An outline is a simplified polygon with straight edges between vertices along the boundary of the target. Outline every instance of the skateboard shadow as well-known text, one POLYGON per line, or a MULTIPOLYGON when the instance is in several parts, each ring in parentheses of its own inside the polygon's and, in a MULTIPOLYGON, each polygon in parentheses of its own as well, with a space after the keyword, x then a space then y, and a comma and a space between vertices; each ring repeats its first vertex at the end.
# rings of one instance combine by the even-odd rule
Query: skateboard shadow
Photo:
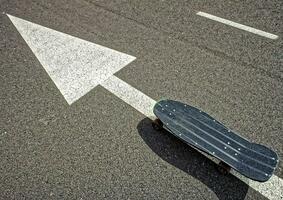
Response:
POLYGON ((241 200, 245 199, 249 186, 237 178, 230 174, 225 176, 219 173, 216 169, 216 164, 212 161, 200 153, 199 152, 164 130, 160 132, 156 131, 152 128, 151 122, 152 122, 149 118, 145 118, 138 124, 137 128, 139 133, 141 137, 150 148, 154 152, 165 161, 178 168, 202 182, 214 192, 220 200, 234 199, 241 200))

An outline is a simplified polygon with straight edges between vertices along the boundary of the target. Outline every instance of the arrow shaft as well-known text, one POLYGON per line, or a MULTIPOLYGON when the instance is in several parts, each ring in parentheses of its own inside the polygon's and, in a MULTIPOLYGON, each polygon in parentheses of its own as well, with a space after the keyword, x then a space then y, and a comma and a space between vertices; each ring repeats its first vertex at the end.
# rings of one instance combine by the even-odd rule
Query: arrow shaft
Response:
POLYGON ((154 104, 155 105, 156 101, 146 95, 140 91, 130 85, 117 77, 113 75, 101 84, 103 87, 109 91, 114 94, 128 104, 146 116, 152 119, 154 118, 153 109, 154 104))

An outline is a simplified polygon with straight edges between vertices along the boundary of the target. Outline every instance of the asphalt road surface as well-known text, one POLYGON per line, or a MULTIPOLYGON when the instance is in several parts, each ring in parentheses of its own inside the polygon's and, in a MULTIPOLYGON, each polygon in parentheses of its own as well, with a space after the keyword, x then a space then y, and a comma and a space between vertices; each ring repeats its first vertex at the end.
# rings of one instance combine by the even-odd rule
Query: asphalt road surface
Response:
MULTIPOLYGON (((150 118, 143 111, 143 106, 139 109, 102 85, 98 84, 73 102, 69 102, 55 79, 48 71, 50 56, 43 62, 41 57, 46 54, 38 49, 34 50, 17 26, 24 27, 21 21, 16 25, 7 14, 34 23, 123 53, 136 58, 113 73, 117 78, 154 100, 168 98, 181 101, 202 109, 249 140, 268 146, 277 152, 281 161, 283 157, 283 99, 282 40, 283 34, 282 1, 222 1, 144 1, 60 0, 56 1, 46 0, 0 0, 0 51, 0 112, 0 199, 196 199, 238 199, 283 199, 282 192, 283 165, 280 161, 274 176, 277 181, 257 186, 231 174, 223 176, 215 168, 216 164, 210 159, 166 133, 160 134, 152 129, 150 118), (204 12, 276 35, 276 40, 234 27, 197 15, 198 12, 204 12)), ((68 66, 77 61, 73 57, 67 62, 69 53, 56 58, 64 66, 68 66)), ((67 51, 76 55, 80 62, 84 62, 84 56, 75 52, 67 51)), ((143 98, 138 98, 139 105, 145 105, 143 98)), ((33 41, 40 42, 41 38, 32 37, 33 41)), ((47 40, 46 45, 53 45, 53 41, 47 40)), ((132 96, 125 91, 127 98, 132 96)))

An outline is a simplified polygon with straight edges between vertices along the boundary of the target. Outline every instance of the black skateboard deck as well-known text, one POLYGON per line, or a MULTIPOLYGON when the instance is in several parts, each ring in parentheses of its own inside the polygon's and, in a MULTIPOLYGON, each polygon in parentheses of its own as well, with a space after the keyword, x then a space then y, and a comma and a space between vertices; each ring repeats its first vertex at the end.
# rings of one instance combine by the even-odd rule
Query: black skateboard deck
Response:
POLYGON ((161 100, 155 104, 153 111, 157 118, 153 124, 155 128, 162 127, 186 143, 211 155, 219 159, 223 164, 231 167, 248 178, 262 182, 267 181, 272 175, 278 163, 278 157, 276 153, 270 149, 262 145, 250 142, 225 126, 206 113, 196 108, 180 102, 171 100, 161 100))

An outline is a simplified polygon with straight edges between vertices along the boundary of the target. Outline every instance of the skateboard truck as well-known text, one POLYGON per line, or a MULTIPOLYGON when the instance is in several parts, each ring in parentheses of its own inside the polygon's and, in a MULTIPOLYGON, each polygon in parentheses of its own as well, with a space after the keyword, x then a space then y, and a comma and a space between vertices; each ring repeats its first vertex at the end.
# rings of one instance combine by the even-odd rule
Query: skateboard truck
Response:
POLYGON ((222 174, 225 175, 229 174, 229 173, 231 169, 231 167, 229 165, 222 161, 220 161, 217 166, 217 170, 222 174))
POLYGON ((156 119, 152 121, 152 125, 153 129, 157 131, 161 131, 163 128, 163 124, 161 120, 157 118, 158 119, 156 119))

